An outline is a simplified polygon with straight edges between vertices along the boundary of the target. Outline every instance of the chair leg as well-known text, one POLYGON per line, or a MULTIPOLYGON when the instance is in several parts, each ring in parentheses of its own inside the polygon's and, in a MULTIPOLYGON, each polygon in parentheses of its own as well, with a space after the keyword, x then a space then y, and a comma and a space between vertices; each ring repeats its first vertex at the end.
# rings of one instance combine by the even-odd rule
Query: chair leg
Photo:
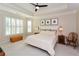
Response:
POLYGON ((68 43, 67 41, 66 46, 69 45, 69 41, 68 43))
POLYGON ((69 46, 71 44, 69 41, 69 46))
POLYGON ((78 44, 78 41, 75 43, 77 47, 78 44))
POLYGON ((74 45, 74 48, 76 48, 76 42, 74 45))

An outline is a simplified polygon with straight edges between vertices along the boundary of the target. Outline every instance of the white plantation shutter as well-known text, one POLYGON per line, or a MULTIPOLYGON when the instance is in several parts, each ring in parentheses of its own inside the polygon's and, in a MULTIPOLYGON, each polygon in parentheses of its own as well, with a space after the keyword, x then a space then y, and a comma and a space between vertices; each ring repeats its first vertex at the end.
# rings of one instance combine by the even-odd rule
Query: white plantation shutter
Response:
POLYGON ((23 20, 12 18, 10 17, 6 17, 5 21, 6 19, 6 35, 17 34, 23 33, 23 20))

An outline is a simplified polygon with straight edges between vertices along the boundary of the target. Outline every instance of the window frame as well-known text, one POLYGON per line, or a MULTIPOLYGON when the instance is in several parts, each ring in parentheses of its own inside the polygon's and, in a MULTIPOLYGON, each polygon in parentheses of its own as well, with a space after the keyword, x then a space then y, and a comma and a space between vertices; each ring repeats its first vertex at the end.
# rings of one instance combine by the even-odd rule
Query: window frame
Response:
POLYGON ((32 24, 33 26, 32 21, 33 20, 27 20, 27 33, 33 33, 32 32, 32 26, 33 28, 32 24), (28 21, 31 21, 31 31, 29 32, 28 31, 28 27, 29 29, 28 25, 28 21))

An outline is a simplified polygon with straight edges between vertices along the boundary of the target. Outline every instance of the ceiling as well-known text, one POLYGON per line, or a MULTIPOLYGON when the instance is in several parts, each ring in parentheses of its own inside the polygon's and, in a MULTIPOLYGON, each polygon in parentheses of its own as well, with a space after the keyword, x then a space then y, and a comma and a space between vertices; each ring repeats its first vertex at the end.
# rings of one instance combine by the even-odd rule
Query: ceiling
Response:
POLYGON ((34 16, 38 16, 49 15, 47 14, 51 15, 50 14, 60 13, 68 11, 78 10, 79 8, 79 4, 77 3, 39 3, 39 5, 46 4, 44 5, 48 5, 48 7, 45 7, 41 8, 36 12, 34 11, 35 7, 29 3, 0 3, 0 10, 8 11, 9 12, 17 14, 24 16, 29 16, 27 17, 32 16, 30 17, 34 16))

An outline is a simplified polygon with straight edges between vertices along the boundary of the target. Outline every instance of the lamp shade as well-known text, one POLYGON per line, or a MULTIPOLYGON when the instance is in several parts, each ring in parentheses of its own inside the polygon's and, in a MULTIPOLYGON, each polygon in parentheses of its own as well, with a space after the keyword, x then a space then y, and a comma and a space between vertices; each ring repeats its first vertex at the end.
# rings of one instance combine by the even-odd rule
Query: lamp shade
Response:
POLYGON ((63 31, 63 27, 61 25, 59 28, 59 31, 63 31))

